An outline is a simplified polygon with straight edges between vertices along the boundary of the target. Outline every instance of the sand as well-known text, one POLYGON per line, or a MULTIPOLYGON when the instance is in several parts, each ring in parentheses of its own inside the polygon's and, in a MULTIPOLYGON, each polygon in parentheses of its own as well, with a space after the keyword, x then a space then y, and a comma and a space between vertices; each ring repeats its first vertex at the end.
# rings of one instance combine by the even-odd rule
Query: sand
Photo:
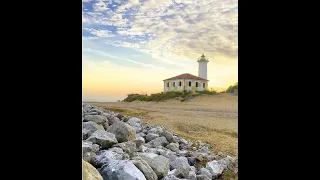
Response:
POLYGON ((170 130, 186 138, 193 140, 199 140, 211 144, 213 152, 222 152, 234 156, 238 156, 238 96, 234 96, 231 94, 222 93, 217 95, 205 95, 199 96, 187 102, 181 102, 178 100, 170 100, 163 102, 142 102, 138 101, 132 102, 119 102, 91 103, 100 106, 110 110, 121 112, 128 115, 139 117, 141 118, 142 122, 148 122, 157 125, 165 125, 170 130))

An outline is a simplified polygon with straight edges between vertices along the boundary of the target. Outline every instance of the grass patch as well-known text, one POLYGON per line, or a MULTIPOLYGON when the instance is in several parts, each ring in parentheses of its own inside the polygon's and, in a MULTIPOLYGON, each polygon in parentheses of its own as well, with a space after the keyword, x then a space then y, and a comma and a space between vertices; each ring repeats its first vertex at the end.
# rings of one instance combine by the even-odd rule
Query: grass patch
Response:
POLYGON ((197 91, 195 92, 199 95, 205 94, 210 95, 215 95, 218 93, 215 91, 211 91, 206 90, 202 91, 197 91))
POLYGON ((206 159, 202 160, 203 161, 196 160, 194 167, 195 165, 195 169, 196 167, 197 169, 202 167, 206 167, 206 163, 211 161, 208 160, 206 159))
POLYGON ((183 91, 185 92, 178 91, 174 92, 173 90, 172 92, 168 92, 164 93, 163 92, 155 94, 148 95, 136 94, 128 94, 127 98, 126 98, 122 101, 127 102, 131 102, 136 100, 143 101, 153 101, 157 102, 180 97, 184 99, 180 100, 183 102, 184 101, 190 97, 193 96, 191 92, 183 91))
POLYGON ((133 110, 125 109, 113 106, 106 106, 96 105, 110 111, 117 112, 128 116, 137 117, 141 117, 146 116, 148 112, 145 110, 141 110, 131 109, 133 110))
POLYGON ((235 173, 229 170, 229 169, 225 169, 227 170, 224 170, 223 174, 217 179, 221 180, 238 180, 238 173, 235 173))

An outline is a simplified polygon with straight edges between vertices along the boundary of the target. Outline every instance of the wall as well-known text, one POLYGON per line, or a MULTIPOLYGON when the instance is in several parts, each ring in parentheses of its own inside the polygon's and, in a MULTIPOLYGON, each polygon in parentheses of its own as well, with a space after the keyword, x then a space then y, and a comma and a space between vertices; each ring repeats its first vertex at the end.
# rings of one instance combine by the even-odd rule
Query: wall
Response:
POLYGON ((190 79, 179 79, 175 80, 170 80, 164 81, 164 92, 173 91, 184 91, 182 90, 191 91, 200 91, 207 90, 208 88, 208 82, 206 81, 190 79), (203 83, 207 83, 206 84, 205 88, 203 88, 203 83), (188 85, 189 81, 191 81, 191 87, 188 85), (179 87, 179 83, 181 80, 182 85, 180 86, 179 87), (196 82, 198 82, 198 87, 196 87, 196 82), (167 87, 167 83, 169 82, 169 87, 167 87), (173 82, 175 82, 175 86, 173 86, 173 82))
POLYGON ((199 62, 198 76, 202 78, 207 79, 207 62, 199 62))

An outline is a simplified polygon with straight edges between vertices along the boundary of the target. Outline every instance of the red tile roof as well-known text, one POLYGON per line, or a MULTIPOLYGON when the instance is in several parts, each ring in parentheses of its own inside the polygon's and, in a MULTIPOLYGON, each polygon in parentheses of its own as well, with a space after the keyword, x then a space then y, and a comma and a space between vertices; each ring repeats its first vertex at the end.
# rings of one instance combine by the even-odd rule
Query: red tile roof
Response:
POLYGON ((169 80, 184 79, 189 79, 202 80, 207 81, 209 80, 196 76, 186 73, 180 75, 167 79, 166 79, 162 81, 169 80))

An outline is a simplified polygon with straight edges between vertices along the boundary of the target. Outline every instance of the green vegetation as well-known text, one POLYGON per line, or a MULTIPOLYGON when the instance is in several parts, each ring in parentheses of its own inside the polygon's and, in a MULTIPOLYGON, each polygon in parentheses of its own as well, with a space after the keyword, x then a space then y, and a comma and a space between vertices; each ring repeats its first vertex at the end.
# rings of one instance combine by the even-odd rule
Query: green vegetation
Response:
POLYGON ((128 94, 126 98, 122 101, 127 102, 131 102, 136 100, 143 101, 153 101, 157 102, 175 98, 179 99, 180 97, 181 101, 182 102, 187 101, 189 98, 205 94, 210 95, 214 95, 218 93, 215 91, 210 91, 206 90, 204 91, 196 91, 196 93, 194 93, 186 91, 177 91, 167 92, 165 93, 163 92, 155 94, 147 95, 146 93, 145 95, 141 94, 128 94))
POLYGON ((225 92, 229 93, 233 93, 235 89, 238 89, 238 82, 233 85, 229 86, 227 90, 225 92))
POLYGON ((220 180, 238 180, 238 173, 233 172, 228 169, 226 169, 223 173, 219 179, 220 180))
POLYGON ((127 102, 131 102, 136 100, 143 101, 155 101, 157 102, 180 97, 184 99, 189 98, 187 97, 194 96, 191 92, 182 92, 179 91, 175 92, 171 92, 163 93, 163 92, 155 94, 151 94, 150 96, 146 95, 136 94, 129 94, 128 97, 123 100, 123 101, 127 102))
POLYGON ((196 91, 198 95, 206 94, 211 95, 215 95, 218 93, 215 91, 211 91, 205 90, 203 91, 196 91))

